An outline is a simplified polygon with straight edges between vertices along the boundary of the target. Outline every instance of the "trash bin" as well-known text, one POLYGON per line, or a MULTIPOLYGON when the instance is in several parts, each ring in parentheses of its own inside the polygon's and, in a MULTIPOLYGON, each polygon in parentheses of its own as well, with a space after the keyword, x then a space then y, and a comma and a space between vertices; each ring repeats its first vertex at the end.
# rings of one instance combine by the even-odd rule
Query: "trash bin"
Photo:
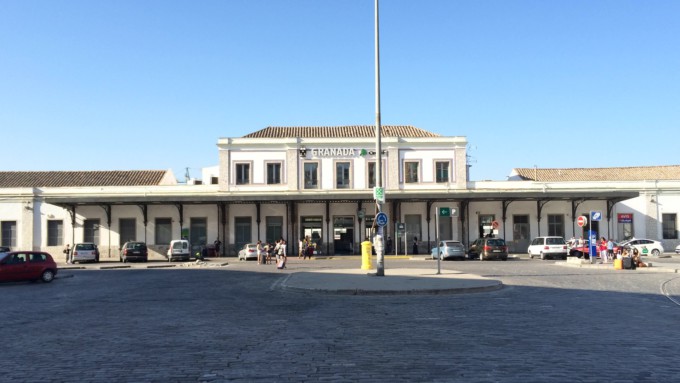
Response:
POLYGON ((361 243, 362 260, 362 264, 361 269, 364 270, 370 270, 372 267, 371 263, 372 249, 372 243, 367 240, 361 243))
POLYGON ((217 257, 217 255, 216 250, 214 245, 208 245, 207 248, 207 257, 217 257))

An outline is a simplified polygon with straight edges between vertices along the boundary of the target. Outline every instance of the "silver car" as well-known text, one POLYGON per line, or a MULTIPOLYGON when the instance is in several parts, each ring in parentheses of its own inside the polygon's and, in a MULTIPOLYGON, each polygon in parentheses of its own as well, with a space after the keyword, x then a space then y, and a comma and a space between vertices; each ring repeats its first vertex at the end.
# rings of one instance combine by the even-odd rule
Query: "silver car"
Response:
POLYGON ((431 255, 432 259, 437 259, 440 253, 442 256, 441 260, 448 259, 465 259, 466 257, 465 247, 463 245, 460 241, 452 240, 444 240, 439 242, 439 246, 431 249, 431 255))

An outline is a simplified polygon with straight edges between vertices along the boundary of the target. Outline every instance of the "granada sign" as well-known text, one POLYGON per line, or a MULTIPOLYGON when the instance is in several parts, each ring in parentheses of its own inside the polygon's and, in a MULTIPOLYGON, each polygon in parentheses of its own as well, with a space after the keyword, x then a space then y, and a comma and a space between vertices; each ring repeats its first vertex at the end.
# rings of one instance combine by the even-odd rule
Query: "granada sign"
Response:
MULTIPOLYGON (((300 150, 300 154, 305 157, 307 153, 310 153, 311 157, 326 157, 330 158, 345 157, 353 157, 360 156, 375 155, 376 151, 375 150, 341 147, 339 148, 316 148, 306 149, 304 148, 300 150)), ((386 155, 387 153, 384 149, 381 154, 386 155)))

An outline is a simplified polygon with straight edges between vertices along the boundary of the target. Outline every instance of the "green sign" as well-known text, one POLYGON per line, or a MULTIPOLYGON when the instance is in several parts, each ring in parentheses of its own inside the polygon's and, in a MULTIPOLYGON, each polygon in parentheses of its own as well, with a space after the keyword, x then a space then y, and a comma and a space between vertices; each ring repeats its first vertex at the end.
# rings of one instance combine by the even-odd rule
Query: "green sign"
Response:
POLYGON ((382 203, 386 202, 385 201, 385 197, 384 188, 382 187, 374 187, 374 199, 379 202, 382 203))
POLYGON ((439 207, 439 216, 444 217, 450 217, 451 215, 451 209, 448 207, 439 207))

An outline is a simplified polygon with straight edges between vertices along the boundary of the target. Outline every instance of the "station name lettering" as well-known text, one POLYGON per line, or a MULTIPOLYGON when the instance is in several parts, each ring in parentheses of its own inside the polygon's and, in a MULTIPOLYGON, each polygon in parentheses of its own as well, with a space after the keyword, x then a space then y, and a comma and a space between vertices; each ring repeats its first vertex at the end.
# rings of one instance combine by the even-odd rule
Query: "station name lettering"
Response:
POLYGON ((317 157, 329 157, 350 156, 356 156, 356 150, 352 148, 320 148, 318 149, 311 149, 312 156, 317 157))

